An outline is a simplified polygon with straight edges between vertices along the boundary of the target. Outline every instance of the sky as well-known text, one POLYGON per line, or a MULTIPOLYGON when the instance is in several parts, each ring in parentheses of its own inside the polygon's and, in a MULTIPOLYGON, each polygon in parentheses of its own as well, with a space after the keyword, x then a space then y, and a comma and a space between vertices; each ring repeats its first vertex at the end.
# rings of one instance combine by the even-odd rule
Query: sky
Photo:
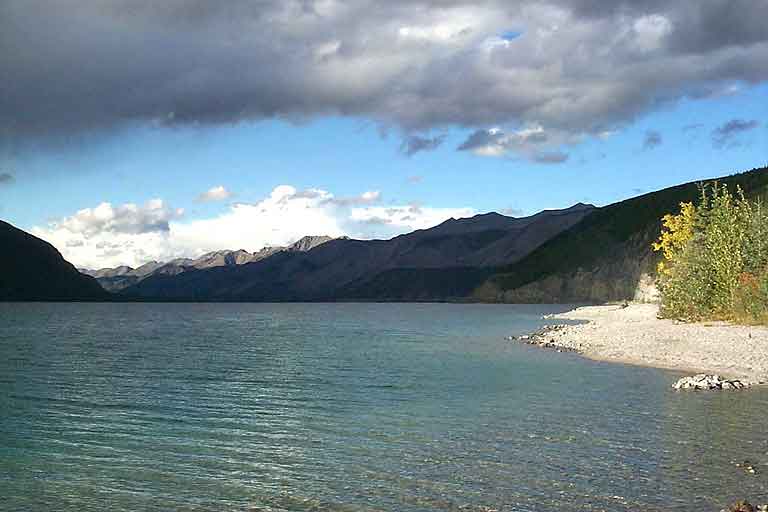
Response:
POLYGON ((202 0, 61 0, 4 0, 0 12, 0 218, 53 243, 68 260, 81 267, 96 268, 199 255, 208 251, 286 245, 307 234, 379 239, 490 210, 517 217, 581 202, 603 205, 679 183, 734 173, 768 163, 768 0, 532 0, 510 1, 418 0, 235 0, 219 3, 202 0))

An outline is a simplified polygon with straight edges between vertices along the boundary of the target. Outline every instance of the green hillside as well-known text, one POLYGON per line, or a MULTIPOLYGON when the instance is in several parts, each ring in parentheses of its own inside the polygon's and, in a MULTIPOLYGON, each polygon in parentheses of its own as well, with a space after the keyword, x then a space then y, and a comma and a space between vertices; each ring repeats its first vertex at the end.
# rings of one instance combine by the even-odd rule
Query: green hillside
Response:
MULTIPOLYGON (((555 237, 518 262, 501 269, 474 292, 479 300, 491 300, 545 302, 612 300, 622 299, 623 291, 617 290, 615 296, 595 297, 567 288, 576 275, 593 272, 602 267, 614 266, 617 275, 623 271, 617 259, 624 258, 635 267, 651 272, 657 255, 651 253, 650 243, 658 236, 663 215, 677 210, 680 202, 694 201, 699 195, 698 181, 643 195, 598 209, 572 228, 555 237), (515 292, 527 286, 527 293, 515 292), (542 284, 547 278, 550 282, 546 287, 542 284), (518 300, 526 296, 530 300, 518 300), (541 285, 537 291, 537 283, 541 285), (556 289, 560 285, 560 292, 556 289)), ((714 180, 733 188, 738 184, 749 197, 768 196, 768 168, 764 167, 714 180)), ((602 282, 601 286, 611 291, 611 282, 602 282)))

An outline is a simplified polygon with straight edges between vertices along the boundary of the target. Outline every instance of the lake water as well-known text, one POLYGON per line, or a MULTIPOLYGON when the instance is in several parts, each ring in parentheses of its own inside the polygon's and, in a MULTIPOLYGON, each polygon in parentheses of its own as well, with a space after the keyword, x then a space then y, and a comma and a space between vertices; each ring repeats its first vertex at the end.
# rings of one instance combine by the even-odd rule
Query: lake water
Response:
POLYGON ((668 388, 677 375, 659 370, 593 362, 571 354, 558 354, 505 341, 504 336, 529 331, 542 324, 541 315, 558 307, 426 304, 0 304, 0 511, 436 511, 717 510, 738 497, 768 503, 768 390, 726 393, 675 393, 668 388), (750 460, 759 472, 750 476, 734 463, 750 460))

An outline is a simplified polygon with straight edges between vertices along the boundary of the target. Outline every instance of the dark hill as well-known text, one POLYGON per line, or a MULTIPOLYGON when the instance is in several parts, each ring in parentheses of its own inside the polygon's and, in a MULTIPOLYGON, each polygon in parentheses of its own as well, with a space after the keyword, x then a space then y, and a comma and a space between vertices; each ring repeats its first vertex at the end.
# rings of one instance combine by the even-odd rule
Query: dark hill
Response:
POLYGON ((94 278, 79 273, 74 266, 67 262, 52 245, 5 222, 0 221, 0 269, 0 301, 43 301, 100 300, 109 298, 109 294, 103 290, 94 278))

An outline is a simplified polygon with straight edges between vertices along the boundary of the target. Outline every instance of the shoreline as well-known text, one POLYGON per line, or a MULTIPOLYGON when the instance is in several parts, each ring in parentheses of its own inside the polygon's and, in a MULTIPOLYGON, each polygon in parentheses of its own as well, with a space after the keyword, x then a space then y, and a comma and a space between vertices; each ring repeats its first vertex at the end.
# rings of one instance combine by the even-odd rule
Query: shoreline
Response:
POLYGON ((626 306, 618 305, 583 306, 566 312, 547 316, 549 324, 539 331, 515 339, 532 345, 562 351, 572 351, 592 360, 657 368, 685 373, 708 373, 738 380, 747 385, 768 384, 768 327, 734 325, 722 322, 683 323, 673 320, 657 318, 658 306, 654 304, 631 304, 626 306), (557 320, 583 322, 576 324, 561 324, 557 320))

